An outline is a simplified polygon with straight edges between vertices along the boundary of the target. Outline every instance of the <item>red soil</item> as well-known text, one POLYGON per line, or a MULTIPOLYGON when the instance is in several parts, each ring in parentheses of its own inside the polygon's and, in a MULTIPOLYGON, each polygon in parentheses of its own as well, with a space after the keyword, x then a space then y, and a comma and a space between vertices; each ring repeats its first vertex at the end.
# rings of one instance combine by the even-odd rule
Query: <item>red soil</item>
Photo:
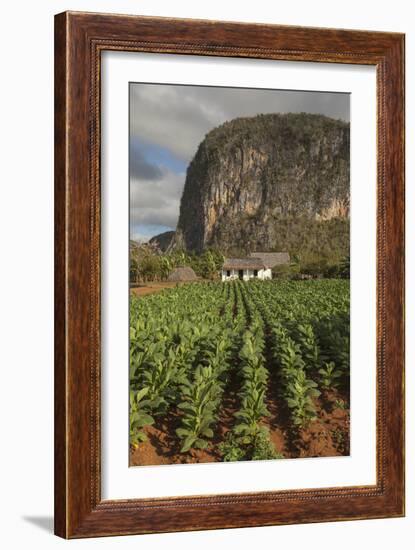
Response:
MULTIPOLYGON (((179 286, 189 284, 189 282, 184 281, 180 282, 180 281, 171 282, 165 281, 156 282, 152 281, 154 282, 140 283, 130 287, 130 292, 138 296, 143 296, 160 292, 165 289, 169 288, 173 288, 179 286)), ((211 282, 206 279, 198 279, 197 282, 211 282)))
MULTIPOLYGON (((291 428, 287 412, 280 408, 277 399, 268 398, 267 406, 272 416, 265 419, 264 424, 270 429, 270 437, 277 451, 287 458, 346 456, 349 454, 349 412, 347 400, 336 391, 330 391, 322 394, 315 402, 318 418, 306 428, 297 431, 291 428), (346 408, 339 408, 339 402, 345 403, 346 408)), ((222 460, 218 445, 234 424, 233 414, 238 409, 236 396, 234 391, 230 390, 225 397, 220 417, 214 436, 206 450, 193 450, 188 453, 180 453, 180 446, 175 431, 180 424, 180 414, 172 412, 166 417, 157 419, 156 424, 145 429, 148 440, 140 445, 138 449, 131 449, 130 456, 130 466, 193 463, 200 463, 217 462, 222 460)))
POLYGON ((176 286, 184 283, 173 282, 169 282, 163 281, 165 282, 155 282, 143 283, 139 285, 130 288, 130 292, 138 296, 144 296, 150 294, 157 293, 167 288, 173 288, 176 286))

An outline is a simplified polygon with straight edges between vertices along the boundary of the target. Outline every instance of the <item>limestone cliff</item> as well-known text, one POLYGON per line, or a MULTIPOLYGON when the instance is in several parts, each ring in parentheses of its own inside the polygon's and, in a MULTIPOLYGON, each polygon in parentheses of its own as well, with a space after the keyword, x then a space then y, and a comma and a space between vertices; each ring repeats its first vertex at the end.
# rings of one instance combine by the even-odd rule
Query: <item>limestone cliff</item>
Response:
POLYGON ((348 223, 350 195, 349 176, 349 124, 322 115, 300 114, 270 114, 232 120, 210 131, 200 145, 188 168, 180 208, 180 215, 172 247, 199 252, 208 247, 217 247, 226 252, 242 250, 288 250, 297 247, 290 243, 290 234, 297 233, 297 242, 306 231, 325 232, 324 227, 331 227, 335 234, 340 232, 341 248, 348 248, 348 223), (327 223, 334 219, 345 222, 335 225, 327 223))

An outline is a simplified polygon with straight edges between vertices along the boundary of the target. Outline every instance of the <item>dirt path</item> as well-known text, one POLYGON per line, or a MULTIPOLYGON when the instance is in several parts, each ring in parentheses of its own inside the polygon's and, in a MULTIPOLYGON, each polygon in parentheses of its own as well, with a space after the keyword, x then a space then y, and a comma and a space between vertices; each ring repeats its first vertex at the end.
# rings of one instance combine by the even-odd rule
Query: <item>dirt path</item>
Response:
POLYGON ((144 296, 150 294, 157 293, 167 288, 173 288, 180 284, 184 284, 186 283, 168 282, 150 282, 148 283, 143 283, 139 285, 130 287, 130 292, 138 296, 144 296))
POLYGON ((130 286, 130 293, 139 296, 143 296, 151 294, 158 293, 165 289, 173 288, 188 284, 195 283, 208 283, 212 281, 205 279, 197 279, 197 281, 187 281, 177 282, 179 281, 171 282, 167 281, 153 282, 134 284, 130 286))

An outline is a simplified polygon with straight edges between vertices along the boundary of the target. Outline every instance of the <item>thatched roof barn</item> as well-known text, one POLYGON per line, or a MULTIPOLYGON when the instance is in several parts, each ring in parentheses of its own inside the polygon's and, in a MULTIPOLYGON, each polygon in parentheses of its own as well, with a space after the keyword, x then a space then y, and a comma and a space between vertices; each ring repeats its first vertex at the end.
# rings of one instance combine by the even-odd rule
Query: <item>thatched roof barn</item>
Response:
POLYGON ((196 281, 197 277, 193 269, 189 267, 176 267, 169 276, 167 280, 170 282, 185 282, 196 281))
POLYGON ((253 252, 250 257, 259 259, 263 262, 266 268, 273 268, 279 265, 286 265, 290 263, 290 256, 288 252, 253 252))
POLYGON ((259 258, 254 258, 225 258, 223 266, 223 270, 229 270, 233 269, 237 270, 242 269, 251 269, 258 270, 264 268, 264 262, 259 258))

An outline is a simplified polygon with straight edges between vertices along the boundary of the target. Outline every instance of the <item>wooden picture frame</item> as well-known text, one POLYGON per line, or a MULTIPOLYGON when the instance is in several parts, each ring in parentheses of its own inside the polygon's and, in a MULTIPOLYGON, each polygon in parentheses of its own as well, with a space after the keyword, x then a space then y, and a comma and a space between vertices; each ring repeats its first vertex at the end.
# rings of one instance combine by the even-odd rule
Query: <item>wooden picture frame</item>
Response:
POLYGON ((65 538, 71 538, 345 520, 404 516, 404 34, 357 31, 84 13, 64 12, 55 17, 55 534, 65 538), (100 416, 101 412, 100 357, 100 53, 106 50, 166 53, 372 65, 377 71, 377 450, 377 480, 374 486, 339 487, 241 494, 101 501, 100 416))

